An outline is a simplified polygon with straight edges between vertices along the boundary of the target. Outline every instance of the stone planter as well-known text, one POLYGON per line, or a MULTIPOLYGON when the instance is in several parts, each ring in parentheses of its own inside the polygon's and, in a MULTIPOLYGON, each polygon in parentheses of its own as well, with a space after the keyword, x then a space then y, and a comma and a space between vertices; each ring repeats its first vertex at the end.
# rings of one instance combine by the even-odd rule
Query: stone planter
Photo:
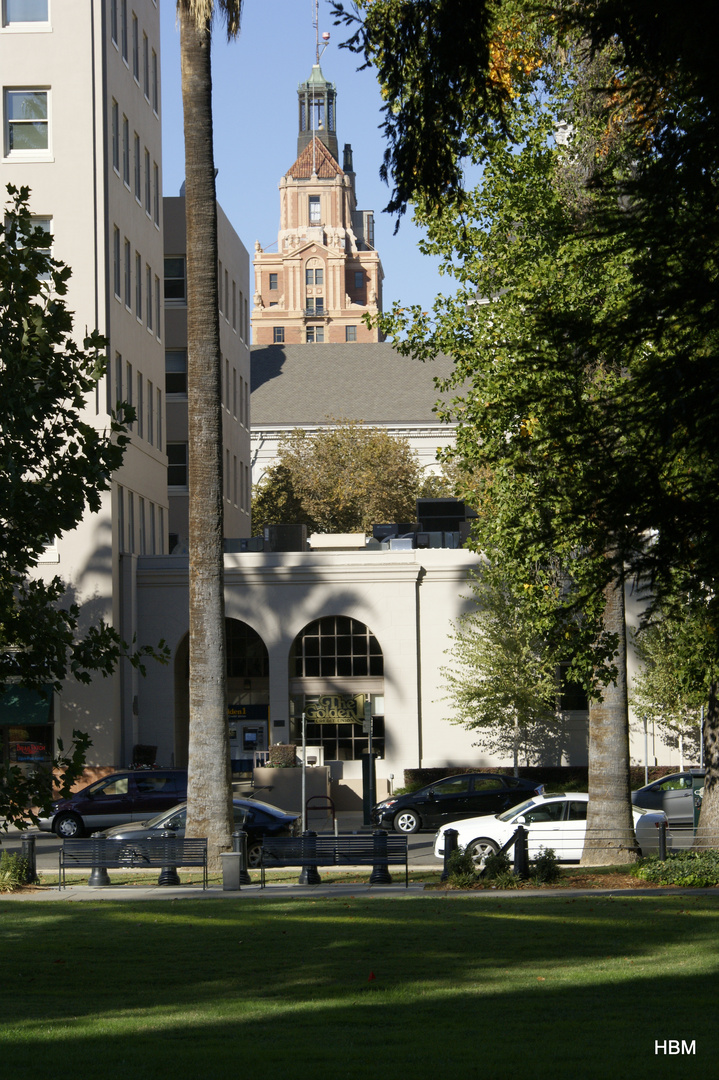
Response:
MULTIPOLYGON (((288 812, 302 813, 302 767, 288 768, 259 767, 254 769, 254 792, 256 797, 288 812)), ((327 766, 313 766, 306 769, 306 799, 317 796, 330 797, 329 769, 327 766)))

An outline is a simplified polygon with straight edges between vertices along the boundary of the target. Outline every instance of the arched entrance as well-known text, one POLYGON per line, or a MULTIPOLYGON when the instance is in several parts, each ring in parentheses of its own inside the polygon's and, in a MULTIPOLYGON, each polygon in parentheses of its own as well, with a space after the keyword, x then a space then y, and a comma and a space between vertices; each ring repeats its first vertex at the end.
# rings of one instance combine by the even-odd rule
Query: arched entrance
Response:
POLYGON ((368 749, 368 735, 363 726, 365 704, 369 703, 373 722, 373 750, 384 756, 384 672, 382 651, 378 641, 366 625, 348 616, 326 615, 308 624, 295 639, 290 652, 289 686, 290 692, 290 741, 301 742, 301 718, 304 710, 307 721, 306 736, 308 745, 322 747, 324 760, 358 761, 368 749))
MULTIPOLYGON (((227 653, 227 695, 230 754, 234 775, 250 772, 254 764, 254 752, 266 750, 268 745, 269 685, 269 659, 267 649, 259 634, 246 623, 228 617, 225 622, 227 653)), ((186 635, 177 650, 175 664, 175 760, 178 767, 187 767, 189 731, 189 635, 186 635)))

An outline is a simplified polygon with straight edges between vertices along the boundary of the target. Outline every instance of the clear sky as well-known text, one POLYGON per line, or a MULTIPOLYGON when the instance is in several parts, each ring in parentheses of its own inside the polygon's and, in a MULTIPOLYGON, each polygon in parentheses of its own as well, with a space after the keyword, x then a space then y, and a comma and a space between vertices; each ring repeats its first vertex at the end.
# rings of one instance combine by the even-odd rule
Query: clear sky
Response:
MULTIPOLYGON (((313 0, 245 0, 241 36, 229 45, 219 22, 215 28, 213 50, 214 144, 218 200, 252 257, 256 239, 265 248, 276 242, 279 223, 278 182, 297 158, 297 86, 308 78, 315 58, 315 33, 313 25, 313 0)), ((328 2, 319 0, 319 32, 329 31, 332 39, 321 60, 322 72, 337 88, 337 132, 340 152, 347 141, 353 146, 358 208, 375 210, 375 241, 384 267, 384 309, 395 300, 429 307, 438 292, 447 291, 448 281, 437 274, 435 261, 420 254, 417 248, 419 233, 406 214, 395 237, 393 218, 381 212, 389 198, 389 189, 378 177, 384 148, 380 125, 381 96, 373 70, 358 71, 359 58, 338 45, 348 36, 345 28, 333 26, 328 2)), ((179 41, 173 0, 161 0, 161 38, 164 195, 177 195, 184 177, 179 41)))

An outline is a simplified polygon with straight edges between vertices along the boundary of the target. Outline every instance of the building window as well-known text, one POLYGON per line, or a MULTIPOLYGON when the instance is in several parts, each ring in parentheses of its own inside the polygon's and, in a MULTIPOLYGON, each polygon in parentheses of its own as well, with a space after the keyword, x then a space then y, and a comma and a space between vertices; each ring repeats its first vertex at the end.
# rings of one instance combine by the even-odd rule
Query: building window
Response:
POLYGON ((157 163, 153 163, 154 191, 153 218, 155 225, 159 227, 160 219, 160 190, 159 167, 157 163))
POLYGON ((175 257, 165 257, 164 262, 164 297, 166 301, 177 303, 186 303, 186 283, 185 260, 184 255, 175 257))
POLYGON ((164 507, 160 506, 158 508, 158 554, 163 554, 165 546, 164 542, 165 534, 165 530, 164 507))
POLYGON ((276 291, 278 287, 278 273, 269 273, 269 287, 270 291, 276 291))
POLYGON ((113 230, 113 267, 114 293, 117 299, 121 299, 121 275, 120 252, 120 230, 116 225, 113 230))
POLYGON ((139 26, 137 17, 133 12, 132 19, 132 65, 133 75, 136 81, 139 85, 139 26))
POLYGON ((118 547, 120 552, 125 551, 125 528, 124 505, 124 492, 122 487, 118 484, 117 493, 117 510, 118 532, 118 547))
MULTIPOLYGON (((43 217, 32 214, 32 220, 33 230, 41 229, 46 235, 48 245, 38 250, 49 258, 52 256, 52 248, 53 238, 52 233, 53 229, 51 217, 43 217)), ((50 281, 51 277, 49 267, 46 271, 38 275, 39 279, 45 281, 50 281)))
POLYGON ((123 61, 124 60, 126 64, 128 60, 128 30, 127 7, 127 0, 121 0, 121 49, 123 61))
POLYGON ((121 414, 120 406, 123 400, 123 363, 121 353, 116 353, 115 374, 115 407, 121 414))
POLYGON ((187 487, 188 482, 187 443, 178 443, 168 442, 167 447, 168 469, 168 486, 175 487, 187 487))
POLYGON ((137 390, 136 413, 137 433, 139 437, 143 437, 144 425, 144 393, 143 376, 138 371, 137 376, 137 390))
POLYGON ((135 252, 135 276, 136 274, 135 290, 136 294, 135 299, 135 313, 138 321, 142 321, 142 273, 141 256, 139 252, 135 252))
POLYGON ((161 340, 161 298, 160 281, 159 277, 155 274, 154 284, 155 306, 155 322, 156 336, 158 340, 161 340))
POLYGON ((306 343, 324 343, 324 326, 308 326, 306 330, 306 343))
POLYGON ((365 624, 346 616, 325 616, 307 625, 295 641, 290 652, 290 670, 295 678, 334 678, 383 676, 383 655, 378 641, 365 624))
POLYGON ((130 183, 130 152, 129 129, 129 122, 127 117, 123 115, 123 181, 129 189, 130 183))
POLYGON ((145 499, 139 496, 139 531, 140 555, 146 555, 146 539, 145 504, 145 499))
POLYGON ((221 261, 218 261, 218 309, 221 315, 223 311, 222 302, 222 297, 223 295, 222 290, 223 270, 221 261))
POLYGON ((236 283, 233 279, 232 284, 232 324, 233 330, 237 331, 237 294, 236 283))
POLYGON ((50 149, 49 128, 49 91, 37 89, 5 90, 5 115, 6 121, 5 140, 6 144, 5 151, 7 157, 13 155, 29 158, 42 156, 46 157, 50 149))
POLYGON ((152 53, 152 107, 156 115, 158 114, 159 106, 159 86, 158 63, 157 54, 153 48, 152 53))
POLYGON ((119 177, 120 164, 119 145, 119 110, 118 103, 113 100, 111 110, 112 146, 112 165, 119 177))
POLYGON ((147 385, 147 441, 152 445, 154 441, 154 390, 152 381, 148 380, 147 385))
POLYGON ((187 350, 167 349, 165 353, 165 390, 167 395, 180 395, 187 396, 187 350))
POLYGON ((153 311, 152 300, 152 272, 150 266, 146 264, 146 323, 148 331, 153 331, 153 320, 152 315, 153 311))
POLYGON ((353 325, 349 325, 345 327, 345 342, 357 342, 357 327, 353 325))
POLYGON ((145 98, 149 101, 150 97, 150 70, 149 43, 147 34, 143 32, 143 90, 145 98))
POLYGON ((124 293, 125 305, 128 310, 131 310, 132 300, 132 281, 131 277, 132 269, 132 253, 131 244, 129 240, 125 237, 124 246, 124 293))
MULTIPOLYGON (((131 363, 127 362, 126 365, 126 391, 127 405, 131 407, 133 406, 133 369, 131 363)), ((133 428, 133 423, 126 420, 130 432, 133 428)))
POLYGON ((8 26, 18 23, 45 23, 49 22, 48 9, 48 0, 3 0, 3 26, 8 26))
POLYGON ((307 265, 306 270, 306 284, 311 286, 314 285, 323 285, 323 267, 316 267, 307 265))
POLYGON ((151 217, 152 207, 151 178, 151 161, 149 152, 146 147, 144 152, 145 162, 145 208, 147 216, 151 217))
POLYGON ((134 493, 128 490, 128 544, 127 549, 130 554, 134 553, 135 549, 135 525, 134 502, 134 493))
POLYGON ((162 428, 162 391, 158 388, 156 392, 157 430, 157 448, 162 450, 163 429, 162 428))
POLYGON ((321 222, 320 196, 309 196, 309 221, 311 225, 320 224, 321 222))
POLYGON ((141 155, 140 138, 138 134, 134 132, 134 192, 136 200, 141 203, 142 192, 141 191, 141 175, 142 171, 141 162, 141 155))
POLYGON ((155 512, 155 504, 150 501, 149 506, 150 536, 150 554, 154 555, 156 552, 156 535, 155 512))
POLYGON ((111 38, 116 47, 118 43, 118 21, 117 0, 111 0, 110 9, 110 20, 111 38))
POLYGON ((237 369, 233 367, 233 381, 232 404, 232 412, 234 417, 237 418, 237 369))
POLYGON ((363 271, 354 271, 354 290, 361 290, 364 288, 365 280, 363 271))
POLYGON ((308 297, 306 300, 306 304, 305 313, 310 316, 320 316, 324 314, 324 299, 321 297, 308 297))
POLYGON ((284 327, 282 326, 277 327, 273 327, 273 343, 284 343, 285 339, 284 327))

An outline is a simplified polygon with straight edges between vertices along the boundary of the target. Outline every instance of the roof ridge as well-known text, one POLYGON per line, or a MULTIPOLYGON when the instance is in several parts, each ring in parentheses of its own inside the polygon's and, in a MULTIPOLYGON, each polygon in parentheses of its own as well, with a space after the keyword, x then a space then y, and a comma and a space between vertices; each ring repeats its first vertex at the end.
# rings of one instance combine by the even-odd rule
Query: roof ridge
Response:
POLYGON ((321 178, 329 178, 344 175, 343 171, 329 150, 316 134, 303 150, 286 174, 294 179, 309 179, 313 174, 313 167, 317 176, 321 178))

